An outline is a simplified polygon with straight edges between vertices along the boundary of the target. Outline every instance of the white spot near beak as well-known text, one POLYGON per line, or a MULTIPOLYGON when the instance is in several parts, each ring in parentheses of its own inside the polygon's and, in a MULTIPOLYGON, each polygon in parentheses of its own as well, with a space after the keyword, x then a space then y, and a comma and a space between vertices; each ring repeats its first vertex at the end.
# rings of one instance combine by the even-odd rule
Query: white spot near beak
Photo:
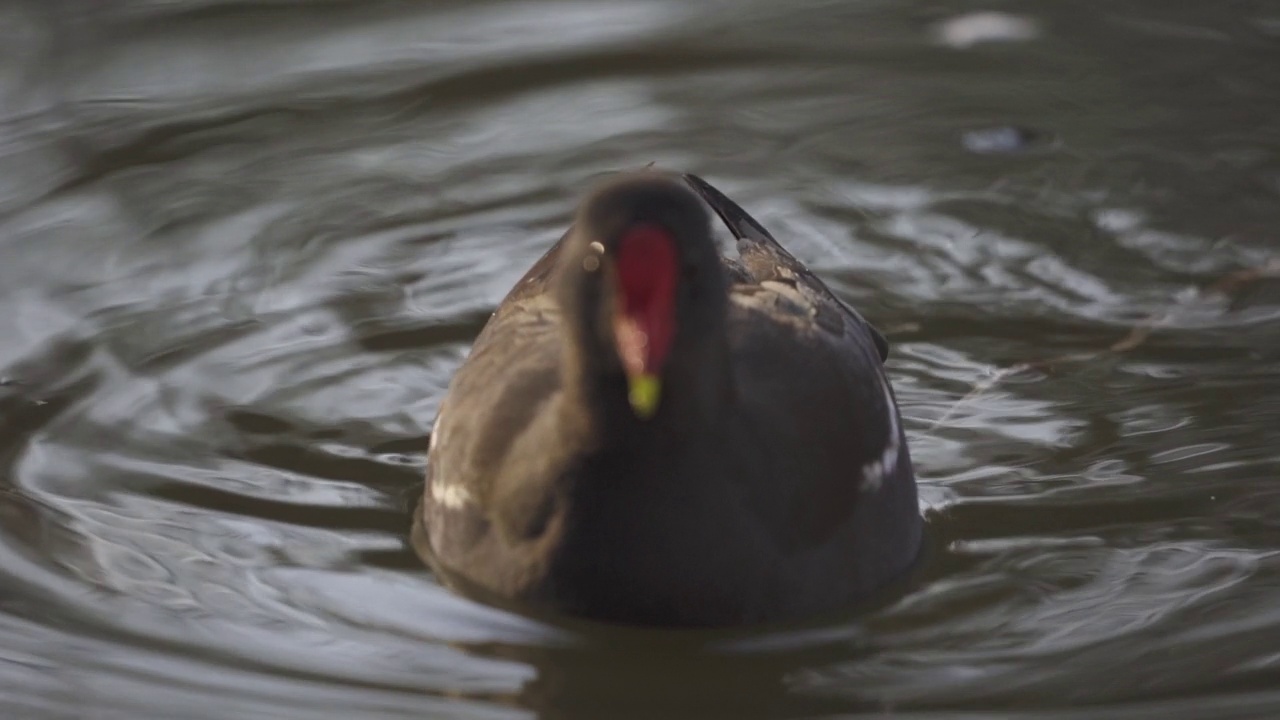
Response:
POLYGON ((587 255, 582 261, 582 266, 585 271, 590 272, 594 272, 598 270, 601 263, 600 258, 604 253, 605 249, 602 243, 598 241, 593 241, 587 246, 592 254, 587 255))

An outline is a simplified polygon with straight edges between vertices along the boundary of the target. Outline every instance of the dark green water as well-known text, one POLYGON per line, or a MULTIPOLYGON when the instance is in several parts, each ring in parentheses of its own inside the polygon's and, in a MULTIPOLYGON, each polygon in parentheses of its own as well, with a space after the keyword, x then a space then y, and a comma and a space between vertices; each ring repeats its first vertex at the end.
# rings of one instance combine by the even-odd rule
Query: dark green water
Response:
POLYGON ((819 2, 364 2, 332 0, 0 0, 0 717, 17 719, 410 718, 810 718, 1223 719, 1280 717, 1280 280, 1239 275, 1280 258, 1280 4, 1273 2, 819 2), (935 554, 913 587, 875 612, 795 630, 691 638, 547 625, 474 604, 443 591, 406 548, 409 513, 435 408, 470 339, 503 293, 563 229, 574 199, 596 173, 654 162, 703 174, 735 197, 890 335, 891 368, 909 427, 935 554), (982 9, 1021 13, 1000 42, 966 45, 948 21, 982 9), (1136 348, 1049 363, 1040 360, 1095 353, 1150 325, 1136 348))

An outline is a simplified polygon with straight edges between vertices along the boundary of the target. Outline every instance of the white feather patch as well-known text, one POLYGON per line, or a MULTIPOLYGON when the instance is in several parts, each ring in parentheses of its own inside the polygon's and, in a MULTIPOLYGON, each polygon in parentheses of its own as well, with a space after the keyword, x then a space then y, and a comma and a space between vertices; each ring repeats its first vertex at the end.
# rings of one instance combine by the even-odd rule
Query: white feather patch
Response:
POLYGON ((435 448, 439 441, 439 436, 443 414, 444 413, 438 411, 437 417, 434 422, 430 431, 428 445, 428 453, 435 448))
POLYGON ((877 459, 864 465, 862 469, 862 482, 861 489, 865 492, 874 492, 882 486, 884 479, 895 471, 900 451, 900 432, 892 398, 886 379, 881 374, 880 381, 885 400, 885 407, 889 423, 889 437, 885 448, 877 459))
MULTIPOLYGON (((473 498, 470 492, 463 486, 459 484, 446 482, 441 478, 446 475, 443 468, 437 465, 431 481, 429 490, 432 500, 439 505, 448 509, 458 509, 472 502, 473 498)), ((443 413, 439 412, 434 422, 431 430, 428 447, 428 455, 444 440, 441 433, 443 413)))
POLYGON ((458 509, 472 502, 472 495, 466 488, 459 484, 449 483, 433 480, 430 490, 431 496, 434 502, 443 507, 450 509, 458 509))

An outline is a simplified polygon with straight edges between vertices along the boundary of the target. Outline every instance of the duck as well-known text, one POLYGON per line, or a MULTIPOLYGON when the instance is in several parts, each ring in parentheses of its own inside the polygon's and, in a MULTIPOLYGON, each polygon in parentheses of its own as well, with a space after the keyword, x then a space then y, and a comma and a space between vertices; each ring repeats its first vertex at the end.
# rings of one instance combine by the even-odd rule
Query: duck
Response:
POLYGON ((739 205, 699 176, 648 168, 611 175, 586 193, 563 237, 535 263, 497 306, 450 383, 429 436, 425 485, 412 530, 414 548, 439 579, 464 594, 537 612, 619 625, 677 628, 724 628, 796 621, 856 606, 908 574, 921 553, 922 527, 915 476, 897 401, 884 366, 890 349, 883 335, 834 293, 739 205), (732 235, 737 252, 722 252, 713 229, 713 215, 732 235))

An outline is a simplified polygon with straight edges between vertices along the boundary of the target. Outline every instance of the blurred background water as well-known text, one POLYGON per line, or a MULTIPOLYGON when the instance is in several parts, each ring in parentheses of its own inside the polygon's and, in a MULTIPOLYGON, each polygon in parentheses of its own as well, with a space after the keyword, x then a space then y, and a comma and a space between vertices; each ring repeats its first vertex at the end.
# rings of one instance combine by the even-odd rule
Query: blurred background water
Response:
POLYGON ((1280 286, 1275 278, 1280 207, 1280 2, 811 0, 795 1, 0 0, 0 707, 4 718, 845 718, 1266 718, 1280 714, 1280 286), (440 588, 407 548, 406 536, 433 413, 469 342, 503 293, 564 228, 576 197, 597 173, 652 163, 701 173, 737 199, 891 337, 891 370, 909 424, 933 550, 917 582, 877 611, 798 630, 687 636, 548 625, 467 602, 440 588))

